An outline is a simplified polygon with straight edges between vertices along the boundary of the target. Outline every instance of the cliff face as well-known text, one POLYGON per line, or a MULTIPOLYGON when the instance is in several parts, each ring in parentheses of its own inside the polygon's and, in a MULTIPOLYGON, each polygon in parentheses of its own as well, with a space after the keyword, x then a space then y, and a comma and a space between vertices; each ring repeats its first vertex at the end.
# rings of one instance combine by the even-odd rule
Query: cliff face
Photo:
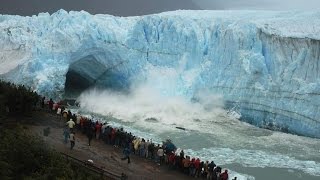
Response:
POLYGON ((61 10, 52 15, 46 14, 30 17, 8 16, 0 16, 0 73, 3 78, 19 83, 29 85, 39 92, 59 96, 67 89, 84 89, 91 86, 99 86, 118 90, 127 89, 135 84, 148 82, 166 95, 179 95, 191 100, 198 91, 205 89, 212 93, 223 95, 227 107, 237 111, 242 115, 242 119, 256 125, 320 138, 319 103, 320 84, 319 79, 320 43, 319 38, 320 12, 305 13, 293 12, 215 11, 178 11, 146 16, 124 18, 105 15, 91 15, 85 12, 66 12, 61 10))

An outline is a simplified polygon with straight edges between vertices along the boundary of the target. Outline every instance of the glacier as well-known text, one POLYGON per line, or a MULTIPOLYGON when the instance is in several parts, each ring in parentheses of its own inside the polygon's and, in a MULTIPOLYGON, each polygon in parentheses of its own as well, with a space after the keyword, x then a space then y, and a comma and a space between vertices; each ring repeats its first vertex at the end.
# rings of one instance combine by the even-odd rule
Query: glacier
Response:
POLYGON ((82 91, 93 86, 126 91, 131 87, 147 81, 168 97, 176 95, 193 100, 196 93, 204 89, 223 96, 226 108, 235 110, 241 114, 241 119, 257 126, 271 128, 306 136, 320 138, 320 69, 320 12, 303 12, 297 11, 283 12, 261 11, 194 11, 182 10, 144 16, 128 17, 117 17, 110 15, 92 15, 84 11, 79 12, 59 10, 51 15, 47 13, 41 13, 36 16, 27 17, 7 15, 0 15, 0 78, 30 87, 40 93, 53 97, 60 97, 67 91, 82 91), (156 72, 151 77, 149 72, 156 72))

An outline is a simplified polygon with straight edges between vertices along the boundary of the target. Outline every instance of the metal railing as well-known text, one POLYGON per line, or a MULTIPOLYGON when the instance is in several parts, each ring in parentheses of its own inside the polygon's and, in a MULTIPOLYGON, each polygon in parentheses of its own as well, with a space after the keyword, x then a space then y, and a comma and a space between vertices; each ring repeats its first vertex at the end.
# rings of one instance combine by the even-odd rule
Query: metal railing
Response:
POLYGON ((110 172, 104 169, 98 167, 93 164, 89 163, 91 162, 83 161, 81 160, 71 156, 62 152, 59 152, 64 156, 65 156, 68 161, 71 161, 86 168, 88 170, 96 174, 101 176, 101 179, 105 179, 120 180, 126 180, 127 178, 127 176, 123 173, 120 175, 110 172))

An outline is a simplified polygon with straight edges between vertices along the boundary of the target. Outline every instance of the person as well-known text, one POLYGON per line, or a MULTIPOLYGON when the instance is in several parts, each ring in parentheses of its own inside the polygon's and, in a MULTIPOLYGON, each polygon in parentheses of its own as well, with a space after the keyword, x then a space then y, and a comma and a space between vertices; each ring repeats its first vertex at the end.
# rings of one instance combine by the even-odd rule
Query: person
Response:
POLYGON ((60 116, 60 121, 61 119, 61 109, 62 108, 58 107, 57 112, 58 113, 56 113, 59 118, 60 116))
POLYGON ((195 158, 192 158, 189 164, 189 176, 194 176, 196 171, 195 166, 195 158))
POLYGON ((54 102, 53 101, 51 97, 48 103, 49 105, 49 111, 52 111, 54 102))
POLYGON ((132 142, 134 146, 134 154, 137 154, 138 152, 139 145, 140 143, 140 139, 136 137, 132 142))
POLYGON ((155 149, 153 142, 152 144, 152 140, 148 146, 148 152, 149 150, 148 155, 150 159, 154 159, 154 147, 155 149))
POLYGON ((88 144, 89 147, 91 145, 91 141, 94 135, 94 129, 95 131, 94 127, 89 127, 87 130, 88 144))
POLYGON ((213 178, 214 174, 213 171, 216 166, 217 165, 213 162, 215 161, 211 161, 210 165, 209 163, 208 166, 208 170, 207 179, 213 179, 214 177, 213 178))
POLYGON ((175 157, 175 153, 170 153, 168 156, 169 169, 174 169, 175 167, 175 162, 176 164, 175 160, 176 158, 175 157))
POLYGON ((95 125, 95 127, 96 139, 99 139, 100 138, 101 128, 102 126, 100 122, 99 124, 98 120, 95 125))
POLYGON ((199 177, 201 170, 200 165, 201 163, 199 158, 197 158, 194 163, 195 169, 195 177, 199 177))
POLYGON ((67 119, 72 119, 72 113, 69 109, 67 112, 67 119))
POLYGON ((66 108, 65 110, 63 106, 61 110, 62 111, 62 115, 65 120, 67 120, 68 115, 68 111, 66 108))
POLYGON ((68 126, 65 126, 64 130, 63 128, 64 142, 65 144, 68 143, 68 138, 70 133, 69 130, 68 126))
POLYGON ((213 169, 212 176, 212 180, 217 180, 219 176, 220 179, 220 174, 221 170, 220 172, 219 167, 217 167, 213 169))
POLYGON ((162 147, 163 146, 159 146, 157 153, 158 158, 159 162, 158 160, 158 165, 161 165, 162 164, 164 160, 163 161, 164 151, 162 147))
POLYGON ((72 150, 75 145, 75 133, 72 131, 69 136, 70 143, 71 145, 70 149, 72 150))
POLYGON ((128 160, 128 164, 130 164, 130 151, 129 147, 125 147, 123 151, 123 153, 125 157, 121 158, 121 160, 126 160, 127 159, 128 160))
POLYGON ((70 131, 73 131, 73 129, 75 125, 74 121, 71 119, 66 123, 66 126, 67 124, 70 129, 70 131))
POLYGON ((228 170, 225 170, 224 172, 220 174, 220 180, 228 180, 228 170))
POLYGON ((184 152, 185 151, 181 150, 180 155, 181 158, 184 158, 184 152))
POLYGON ((233 177, 235 178, 231 180, 237 180, 237 177, 233 177))
POLYGON ((53 112, 54 110, 54 112, 58 109, 59 105, 56 101, 53 105, 52 110, 53 112))
POLYGON ((145 144, 145 158, 148 158, 149 156, 149 147, 150 143, 148 139, 147 142, 145 144))
POLYGON ((80 124, 81 118, 82 118, 78 113, 76 116, 76 127, 79 131, 81 129, 80 126, 81 128, 80 124))
POLYGON ((143 137, 142 140, 139 145, 139 153, 140 157, 145 157, 145 141, 143 137))
POLYGON ((42 109, 44 109, 45 101, 45 97, 42 97, 41 101, 41 105, 42 109))
POLYGON ((101 133, 104 134, 107 127, 108 126, 106 122, 104 122, 101 128, 101 133))
POLYGON ((190 161, 190 157, 188 156, 187 155, 185 159, 183 159, 182 164, 183 162, 184 172, 185 174, 189 175, 189 171, 190 161))
POLYGON ((209 166, 209 161, 206 161, 204 164, 204 168, 203 166, 204 170, 204 174, 203 172, 204 176, 204 177, 208 177, 209 171, 208 164, 209 166))
POLYGON ((221 178, 221 172, 222 168, 220 166, 216 166, 218 167, 214 168, 212 175, 212 179, 215 180, 221 180, 220 176, 221 178))
POLYGON ((206 176, 204 169, 204 161, 201 161, 200 166, 200 172, 199 177, 205 178, 206 176))

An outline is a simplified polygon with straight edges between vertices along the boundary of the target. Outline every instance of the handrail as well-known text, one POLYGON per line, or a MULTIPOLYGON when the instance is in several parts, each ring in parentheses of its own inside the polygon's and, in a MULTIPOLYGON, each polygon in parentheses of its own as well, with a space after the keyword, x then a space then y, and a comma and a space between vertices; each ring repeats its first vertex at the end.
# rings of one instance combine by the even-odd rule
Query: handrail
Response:
POLYGON ((111 172, 107 171, 104 169, 98 167, 94 165, 89 163, 89 162, 78 159, 62 152, 59 153, 63 155, 67 158, 68 161, 70 159, 88 169, 89 170, 106 177, 117 180, 117 179, 122 180, 128 179, 127 178, 127 176, 123 173, 120 175, 115 174, 111 172))

